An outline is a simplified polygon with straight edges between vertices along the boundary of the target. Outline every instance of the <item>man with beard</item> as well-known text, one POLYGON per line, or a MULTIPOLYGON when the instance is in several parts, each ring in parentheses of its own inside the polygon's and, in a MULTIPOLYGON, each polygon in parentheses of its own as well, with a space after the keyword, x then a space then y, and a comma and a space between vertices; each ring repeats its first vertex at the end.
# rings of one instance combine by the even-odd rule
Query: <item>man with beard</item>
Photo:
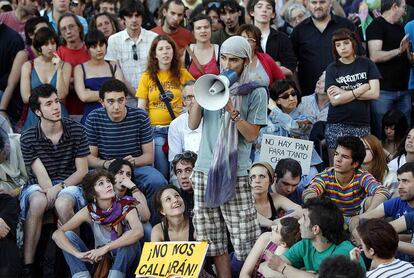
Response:
POLYGON ((307 18, 294 28, 291 35, 292 44, 298 61, 298 75, 302 96, 308 95, 314 92, 315 85, 319 77, 329 64, 333 61, 332 44, 332 36, 333 32, 341 28, 347 28, 353 31, 357 30, 351 21, 342 17, 331 14, 332 0, 309 0, 308 7, 311 13, 311 17, 307 18))
MULTIPOLYGON (((412 37, 405 36, 405 31, 401 24, 406 11, 406 5, 405 0, 381 0, 381 10, 382 16, 376 18, 369 26, 366 31, 369 57, 377 65, 382 77, 380 80, 380 97, 376 100, 371 101, 371 120, 372 132, 379 138, 382 133, 382 119, 385 113, 393 108, 397 109, 404 113, 410 127, 411 115, 411 93, 408 89, 409 74, 410 68, 408 56, 408 50, 412 37)), ((409 34, 413 34, 412 30, 409 34)))
MULTIPOLYGON (((268 272, 267 267, 282 274, 285 277, 317 277, 313 272, 317 273, 322 262, 326 258, 338 255, 344 255, 349 257, 349 253, 354 247, 350 241, 345 240, 344 219, 340 210, 330 199, 321 197, 323 198, 313 198, 306 202, 303 208, 303 215, 299 220, 301 236, 302 240, 295 244, 281 256, 268 252, 269 259, 267 265, 263 266, 259 269, 263 274, 268 272)), ((365 265, 361 256, 358 263, 365 269, 365 265)))
POLYGON ((211 40, 211 43, 220 45, 227 39, 232 36, 236 34, 237 30, 241 24, 240 22, 242 13, 242 9, 238 3, 234 0, 225 0, 221 2, 220 11, 220 20, 224 23, 225 27, 217 31, 213 32, 211 40))
POLYGON ((0 13, 0 22, 2 22, 17 32, 22 36, 23 40, 25 40, 25 34, 24 29, 26 21, 34 16, 38 14, 38 9, 39 5, 38 0, 18 0, 16 10, 7 12, 0 13))
POLYGON ((377 207, 375 209, 354 217, 350 221, 350 231, 354 231, 358 225, 360 219, 382 218, 386 217, 390 217, 395 220, 409 213, 414 213, 414 161, 406 163, 397 170, 398 183, 398 189, 399 197, 396 197, 384 202, 377 207))
POLYGON ((43 216, 46 210, 55 208, 60 222, 65 223, 73 216, 75 211, 86 205, 81 188, 78 186, 88 171, 87 157, 89 153, 88 142, 85 130, 81 125, 70 119, 61 117, 61 105, 55 88, 47 83, 37 87, 32 91, 29 101, 30 108, 39 118, 39 123, 25 131, 21 136, 21 148, 25 164, 28 170, 29 179, 21 192, 20 199, 21 217, 26 220, 24 234, 24 264, 23 275, 29 278, 33 271, 34 256, 41 232, 43 216))
POLYGON ((180 0, 169 0, 165 3, 165 7, 162 12, 163 14, 162 25, 156 27, 151 30, 160 35, 168 35, 174 40, 178 47, 179 57, 183 54, 186 47, 191 43, 192 39, 192 35, 190 31, 181 26, 181 24, 184 18, 185 8, 184 3, 180 0))

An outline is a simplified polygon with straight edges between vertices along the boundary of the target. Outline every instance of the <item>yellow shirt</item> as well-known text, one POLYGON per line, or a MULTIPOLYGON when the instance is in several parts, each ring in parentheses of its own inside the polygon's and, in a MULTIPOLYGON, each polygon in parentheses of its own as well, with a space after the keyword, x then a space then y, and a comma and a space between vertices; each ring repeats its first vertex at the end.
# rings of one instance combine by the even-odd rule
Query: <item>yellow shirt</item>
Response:
MULTIPOLYGON (((150 121, 152 125, 169 125, 172 120, 165 103, 160 98, 160 93, 156 83, 151 80, 148 72, 146 70, 142 75, 138 88, 136 92, 136 97, 147 100, 148 102, 148 113, 150 121)), ((189 80, 195 80, 186 69, 182 68, 180 73, 181 75, 180 86, 178 86, 172 82, 170 82, 171 78, 170 71, 159 71, 157 75, 160 82, 165 92, 170 91, 174 96, 170 103, 176 116, 180 115, 183 106, 182 95, 182 86, 189 80)))

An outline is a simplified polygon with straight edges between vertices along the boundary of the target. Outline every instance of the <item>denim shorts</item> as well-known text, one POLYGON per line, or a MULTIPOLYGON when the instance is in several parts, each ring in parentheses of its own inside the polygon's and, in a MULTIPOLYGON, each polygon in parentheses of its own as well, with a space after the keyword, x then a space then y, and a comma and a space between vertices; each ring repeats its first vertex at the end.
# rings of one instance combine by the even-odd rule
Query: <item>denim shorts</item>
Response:
MULTIPOLYGON (((86 201, 83 196, 83 189, 79 186, 68 186, 60 191, 57 196, 58 197, 65 196, 69 196, 73 199, 75 204, 74 211, 76 212, 85 206, 86 206, 86 201)), ((28 185, 24 186, 20 195, 20 206, 21 212, 20 216, 23 220, 26 219, 27 214, 29 207, 29 199, 32 193, 43 190, 37 183, 32 185, 28 185)), ((53 185, 57 185, 60 181, 56 182, 53 182, 53 185)))

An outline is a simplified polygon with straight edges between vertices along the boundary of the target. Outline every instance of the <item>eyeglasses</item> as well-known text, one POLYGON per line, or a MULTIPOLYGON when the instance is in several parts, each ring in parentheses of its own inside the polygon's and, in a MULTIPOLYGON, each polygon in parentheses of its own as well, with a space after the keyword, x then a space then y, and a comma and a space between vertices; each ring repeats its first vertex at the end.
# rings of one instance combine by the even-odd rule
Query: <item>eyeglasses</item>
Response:
POLYGON ((296 91, 292 91, 291 93, 287 93, 280 96, 277 98, 285 99, 285 100, 289 98, 290 96, 294 97, 298 95, 298 92, 296 91))
POLYGON ((138 56, 137 47, 135 43, 133 46, 132 44, 133 58, 135 61, 138 61, 138 56))
POLYGON ((74 8, 78 7, 79 3, 74 1, 71 1, 70 4, 70 6, 74 8))
POLYGON ((207 7, 210 8, 214 7, 218 9, 221 7, 221 3, 219 2, 213 1, 215 2, 211 2, 207 4, 207 7))
POLYGON ((184 97, 183 96, 184 101, 192 101, 194 99, 194 95, 188 95, 184 97))
POLYGON ((173 165, 177 164, 179 161, 183 160, 187 160, 194 161, 194 163, 197 159, 197 154, 191 151, 185 151, 185 152, 175 155, 174 159, 172 161, 173 165))

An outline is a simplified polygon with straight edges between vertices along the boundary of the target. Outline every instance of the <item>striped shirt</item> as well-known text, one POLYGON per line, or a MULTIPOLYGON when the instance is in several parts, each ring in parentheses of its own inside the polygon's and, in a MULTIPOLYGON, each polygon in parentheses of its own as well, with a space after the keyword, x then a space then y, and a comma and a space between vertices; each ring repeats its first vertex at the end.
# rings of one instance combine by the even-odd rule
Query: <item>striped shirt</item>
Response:
POLYGON ((119 122, 113 122, 109 117, 104 107, 92 111, 88 116, 85 124, 90 146, 98 147, 98 154, 99 158, 107 160, 117 158, 123 158, 129 155, 136 157, 142 156, 142 150, 141 145, 152 142, 153 138, 153 131, 149 121, 149 119, 145 111, 139 108, 130 107, 126 106, 127 114, 125 118, 119 122))
POLYGON ((411 264, 407 262, 399 260, 400 259, 395 259, 392 263, 386 264, 381 264, 375 269, 367 272, 366 277, 369 278, 395 278, 414 277, 414 266, 411 264))
POLYGON ((345 186, 340 185, 336 179, 334 168, 332 167, 316 175, 308 187, 303 193, 303 199, 306 200, 310 194, 310 196, 316 195, 318 196, 322 195, 326 196, 336 203, 346 217, 352 217, 360 213, 362 201, 368 196, 372 196, 376 194, 382 194, 388 199, 390 198, 390 194, 386 188, 378 182, 375 179, 369 172, 360 169, 357 169, 352 180, 345 186))
POLYGON ((25 164, 28 169, 29 181, 25 184, 29 185, 38 183, 37 178, 31 168, 32 163, 38 158, 40 159, 46 170, 51 180, 64 180, 76 171, 75 158, 84 157, 90 154, 87 137, 83 126, 76 122, 67 118, 62 118, 63 133, 58 143, 55 146, 50 139, 45 136, 40 126, 40 122, 36 125, 23 132, 21 136, 21 148, 25 164))

